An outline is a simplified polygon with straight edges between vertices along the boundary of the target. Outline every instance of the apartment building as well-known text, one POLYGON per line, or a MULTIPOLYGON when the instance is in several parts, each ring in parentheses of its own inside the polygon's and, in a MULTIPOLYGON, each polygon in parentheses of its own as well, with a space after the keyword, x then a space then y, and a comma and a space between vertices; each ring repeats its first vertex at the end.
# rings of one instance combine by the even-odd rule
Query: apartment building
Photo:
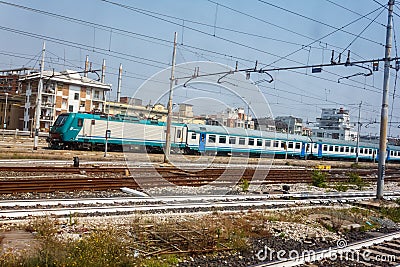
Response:
MULTIPOLYGON (((48 131, 59 114, 67 112, 105 112, 105 94, 111 89, 111 85, 99 82, 83 76, 74 71, 67 70, 62 72, 46 71, 42 72, 43 88, 41 94, 40 117, 40 131, 48 131)), ((24 76, 19 79, 21 91, 20 93, 24 98, 22 125, 20 125, 20 129, 27 131, 33 130, 35 117, 38 96, 38 88, 40 77, 40 72, 33 72, 24 76)))

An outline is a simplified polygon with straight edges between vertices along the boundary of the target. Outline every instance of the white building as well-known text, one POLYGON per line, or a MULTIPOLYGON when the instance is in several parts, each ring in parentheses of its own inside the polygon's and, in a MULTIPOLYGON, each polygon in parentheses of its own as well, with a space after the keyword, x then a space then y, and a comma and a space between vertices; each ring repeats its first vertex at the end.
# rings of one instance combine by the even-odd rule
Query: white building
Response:
POLYGON ((283 132, 291 134, 302 135, 303 133, 303 127, 302 122, 303 122, 301 118, 299 118, 292 116, 279 116, 275 118, 275 122, 279 122, 277 121, 283 122, 283 129, 281 126, 280 130, 277 124, 276 125, 277 131, 283 132))
POLYGON ((237 128, 254 129, 254 122, 251 115, 245 113, 244 108, 237 108, 235 109, 231 108, 227 108, 224 112, 220 113, 215 116, 214 120, 218 122, 219 124, 220 125, 233 128, 237 128))
MULTIPOLYGON (((67 70, 62 72, 46 71, 42 72, 43 80, 43 89, 41 93, 40 122, 40 131, 49 131, 50 127, 54 122, 59 114, 69 112, 90 112, 97 111, 104 112, 105 94, 111 89, 111 85, 102 83, 85 77, 74 71, 67 70)), ((22 91, 20 93, 25 99, 23 122, 23 130, 28 130, 33 129, 36 111, 36 106, 38 98, 38 85, 40 76, 40 72, 34 72, 19 79, 22 91)))
POLYGON ((347 140, 351 140, 353 141, 357 139, 357 132, 352 130, 351 126, 350 121, 349 111, 342 108, 338 109, 322 109, 321 118, 317 118, 318 125, 318 129, 313 129, 311 134, 315 137, 329 138, 334 139, 347 140))

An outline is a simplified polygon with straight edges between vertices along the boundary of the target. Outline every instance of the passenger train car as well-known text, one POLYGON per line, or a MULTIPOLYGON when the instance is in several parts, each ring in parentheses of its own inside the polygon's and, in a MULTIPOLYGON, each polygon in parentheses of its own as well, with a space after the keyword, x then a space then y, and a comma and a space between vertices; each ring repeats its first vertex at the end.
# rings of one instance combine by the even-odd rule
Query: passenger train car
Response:
MULTIPOLYGON (((271 155, 283 157, 331 159, 356 159, 356 142, 295 135, 238 128, 231 128, 218 126, 191 124, 172 124, 171 129, 171 150, 176 152, 180 151, 186 154, 197 154, 201 153, 231 155, 239 154, 262 155, 271 155)), ((111 150, 146 150, 150 152, 161 152, 165 142, 165 135, 166 125, 162 122, 143 120, 122 115, 112 116, 82 113, 66 113, 59 116, 52 127, 47 140, 50 147, 57 149, 103 149, 106 142, 111 150)), ((379 145, 359 142, 359 160, 378 160, 379 145)), ((400 147, 394 146, 388 146, 387 155, 387 161, 400 161, 400 147)))

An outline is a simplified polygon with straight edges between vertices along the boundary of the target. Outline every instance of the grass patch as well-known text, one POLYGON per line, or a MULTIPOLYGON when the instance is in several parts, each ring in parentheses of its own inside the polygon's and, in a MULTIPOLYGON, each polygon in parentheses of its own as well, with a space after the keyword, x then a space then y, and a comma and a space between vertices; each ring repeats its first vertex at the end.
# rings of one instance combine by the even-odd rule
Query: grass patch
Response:
POLYGON ((351 172, 351 173, 348 174, 349 178, 349 183, 355 185, 356 185, 358 190, 362 190, 362 189, 366 184, 366 183, 363 179, 363 178, 359 176, 359 174, 351 172))
POLYGON ((314 170, 312 174, 312 185, 318 187, 322 188, 326 188, 327 186, 327 177, 326 173, 322 172, 318 170, 314 170))
POLYGON ((398 223, 400 222, 400 208, 396 207, 392 207, 394 208, 382 208, 380 213, 386 217, 387 217, 393 221, 393 222, 398 223))
POLYGON ((339 192, 344 192, 348 191, 349 187, 346 183, 339 183, 335 185, 334 188, 336 190, 339 192))

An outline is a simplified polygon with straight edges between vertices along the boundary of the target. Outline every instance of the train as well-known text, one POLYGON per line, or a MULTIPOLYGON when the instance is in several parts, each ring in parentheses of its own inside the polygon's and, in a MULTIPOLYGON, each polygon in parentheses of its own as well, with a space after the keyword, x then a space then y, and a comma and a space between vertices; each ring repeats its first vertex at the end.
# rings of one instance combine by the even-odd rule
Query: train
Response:
MULTIPOLYGON (((189 154, 228 155, 254 155, 258 156, 269 155, 276 157, 286 157, 290 158, 348 160, 356 159, 357 142, 272 132, 240 128, 232 128, 220 126, 182 123, 173 123, 170 128, 171 144, 171 152, 189 154)), ((50 130, 47 140, 50 148, 57 149, 82 149, 101 150, 105 148, 106 143, 109 150, 138 151, 157 152, 162 153, 165 145, 166 123, 155 120, 142 120, 131 116, 119 115, 111 116, 104 114, 78 113, 64 113, 59 115, 50 130)), ((359 142, 359 160, 366 161, 378 160, 379 154, 379 144, 359 142)), ((387 145, 386 161, 400 162, 400 146, 387 145)))

